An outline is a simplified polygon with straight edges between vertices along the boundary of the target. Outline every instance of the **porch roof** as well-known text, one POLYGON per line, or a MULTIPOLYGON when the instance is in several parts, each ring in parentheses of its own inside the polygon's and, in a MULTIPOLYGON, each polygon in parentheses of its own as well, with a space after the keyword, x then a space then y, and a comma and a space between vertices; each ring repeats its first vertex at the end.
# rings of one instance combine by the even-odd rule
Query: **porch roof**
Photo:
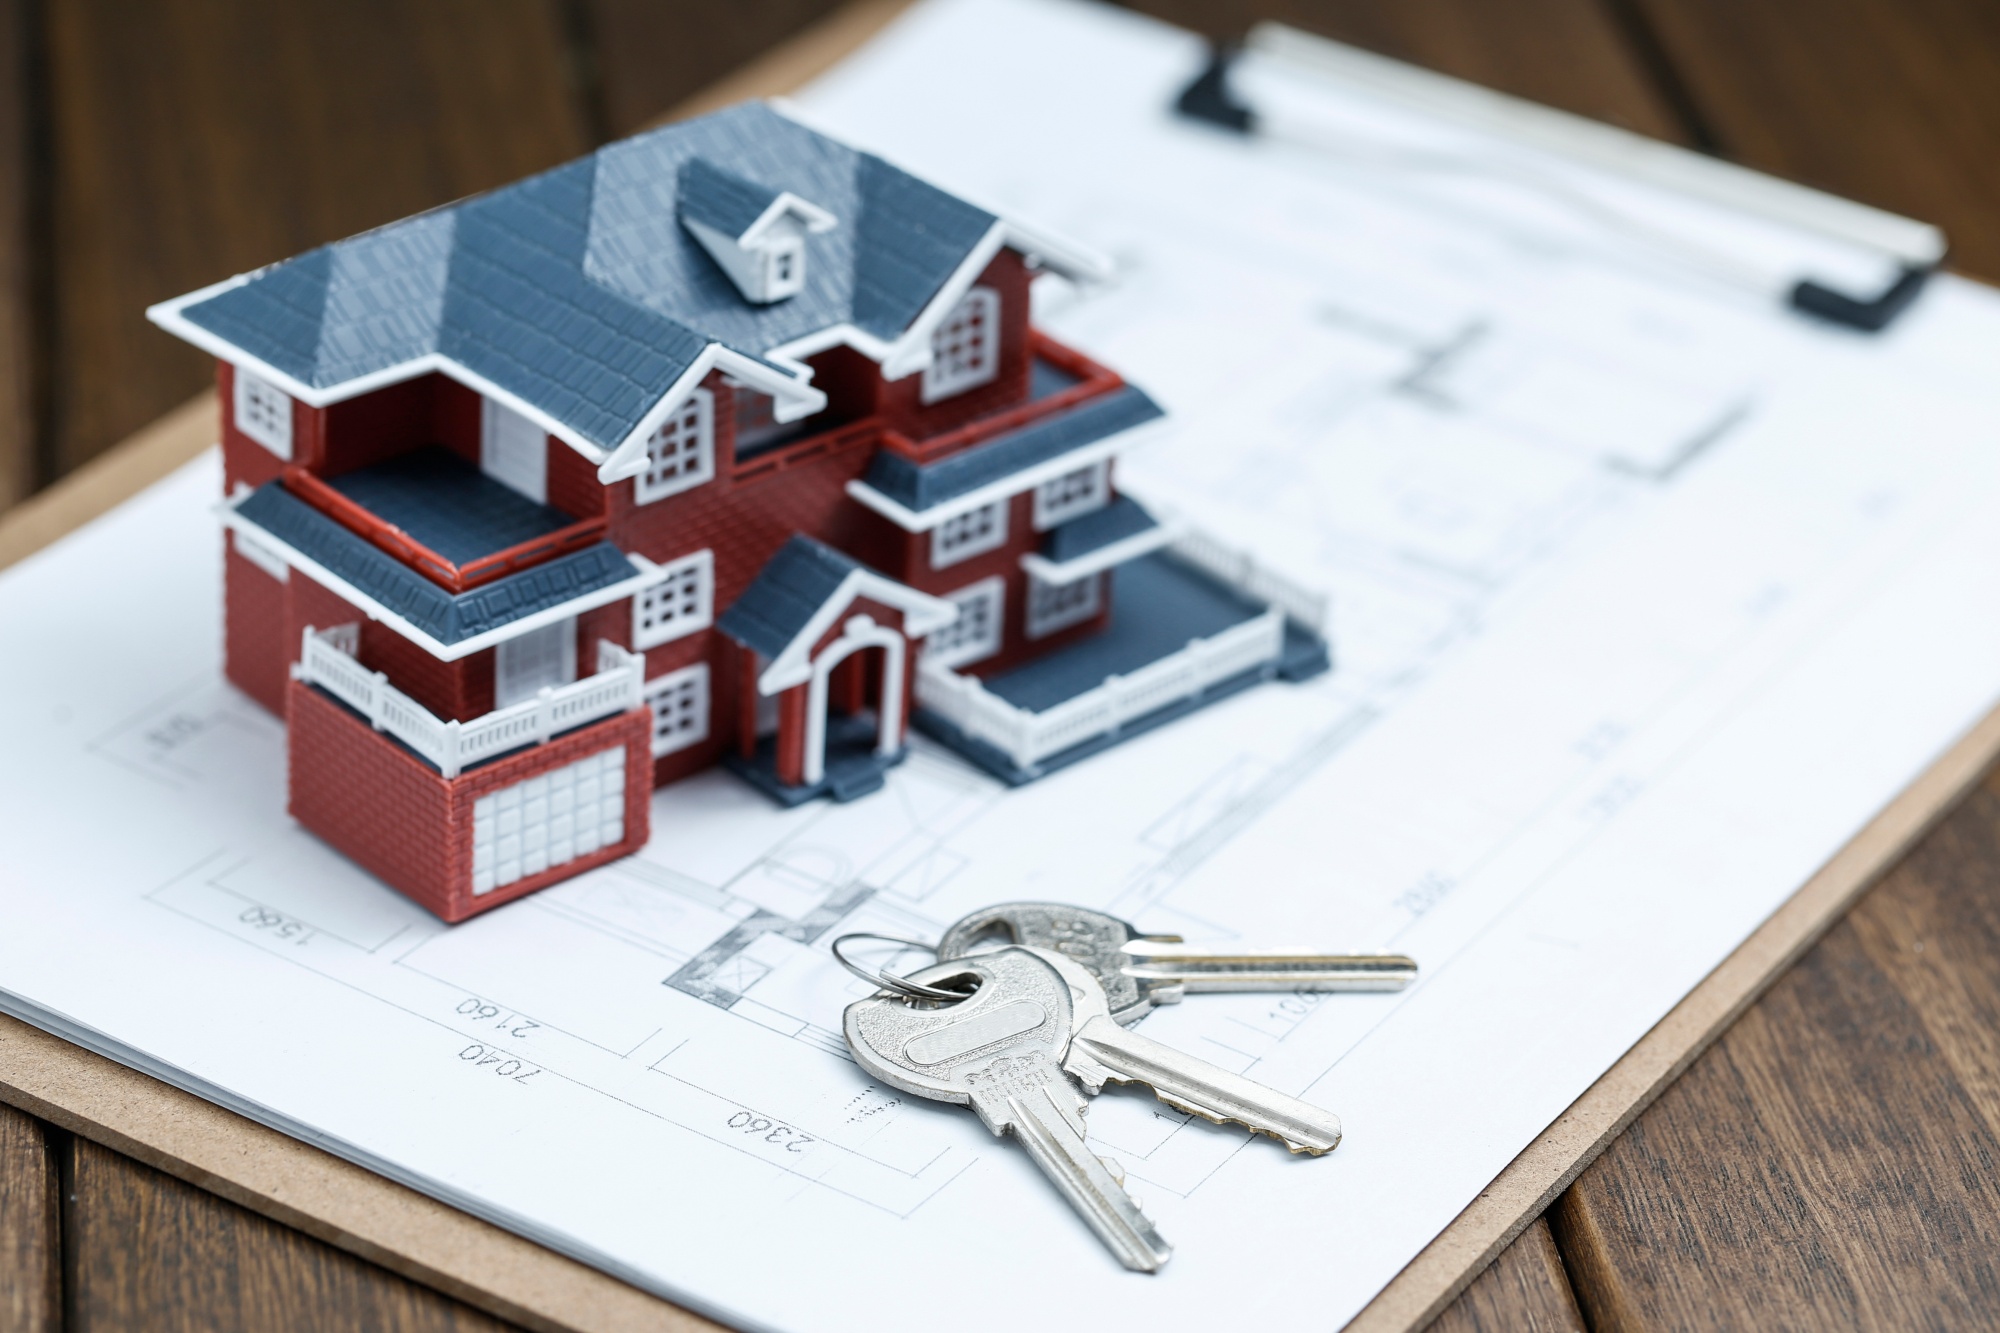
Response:
POLYGON ((279 549, 289 563, 321 581, 339 584, 333 589, 439 656, 451 659, 508 636, 506 631, 535 616, 581 609, 577 603, 615 600, 649 581, 649 574, 609 542, 601 542, 459 594, 449 592, 286 490, 281 482, 272 481, 233 505, 233 518, 279 549))
POLYGON ((717 621, 717 629, 770 660, 758 683, 762 693, 771 694, 810 680, 812 648, 854 600, 863 596, 903 612, 905 636, 916 639, 952 623, 959 613, 955 605, 900 584, 813 538, 795 534, 767 563, 754 581, 717 621))

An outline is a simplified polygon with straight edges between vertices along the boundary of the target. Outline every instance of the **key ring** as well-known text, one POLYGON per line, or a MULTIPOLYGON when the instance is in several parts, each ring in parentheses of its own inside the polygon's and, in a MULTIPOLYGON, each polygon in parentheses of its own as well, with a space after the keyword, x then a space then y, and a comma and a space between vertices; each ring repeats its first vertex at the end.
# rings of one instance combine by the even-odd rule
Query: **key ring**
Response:
POLYGON ((912 981, 885 971, 870 969, 850 959, 843 952, 842 947, 848 940, 869 939, 912 947, 936 953, 935 946, 923 941, 870 931, 847 933, 835 938, 830 945, 831 954, 841 965, 856 976, 877 986, 881 989, 907 998, 953 1002, 965 1000, 972 992, 950 990, 912 981))

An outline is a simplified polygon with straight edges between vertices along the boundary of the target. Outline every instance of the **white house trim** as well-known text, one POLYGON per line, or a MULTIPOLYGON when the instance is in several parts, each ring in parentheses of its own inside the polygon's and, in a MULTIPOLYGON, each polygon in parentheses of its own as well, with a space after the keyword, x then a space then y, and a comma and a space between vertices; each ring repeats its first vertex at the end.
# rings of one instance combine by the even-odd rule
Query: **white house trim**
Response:
POLYGON ((252 492, 240 487, 238 493, 214 508, 223 526, 240 535, 245 533, 290 567, 327 588, 375 621, 384 624, 440 661, 455 661, 531 631, 596 608, 629 598, 664 579, 670 569, 628 553, 626 558, 641 569, 638 575, 558 604, 448 646, 322 565, 238 513, 236 508, 252 492))
POLYGON ((865 568, 858 568, 850 572, 834 592, 820 606, 809 621, 771 661, 758 678, 759 693, 770 696, 811 680, 813 669, 811 657, 812 648, 856 598, 866 597, 903 611, 906 636, 917 640, 955 621, 960 611, 953 603, 917 591, 865 568))
POLYGON ((901 728, 905 647, 903 636, 861 614, 848 619, 841 635, 811 664, 803 772, 803 784, 811 786, 824 778, 825 742, 830 674, 837 665, 856 652, 877 646, 885 650, 882 696, 878 703, 877 755, 892 755, 902 744, 901 728))
POLYGON ((1056 563, 1033 551, 1020 556, 1020 566, 1033 577, 1049 584, 1066 584, 1117 566, 1170 544, 1176 535, 1166 524, 1160 524, 1148 530, 1106 545, 1068 562, 1056 563))
POLYGON ((236 366, 246 368, 308 406, 323 407, 429 373, 438 372, 533 421, 599 467, 599 479, 607 484, 643 472, 646 438, 675 410, 710 371, 718 368, 773 396, 776 419, 789 422, 825 409, 826 395, 798 377, 717 343, 709 343, 627 437, 610 450, 587 439, 532 404, 446 356, 433 352, 326 388, 311 386, 186 319, 179 311, 185 307, 242 284, 257 276, 252 272, 148 308, 147 317, 159 327, 236 366), (631 467, 634 449, 640 466, 631 467))
POLYGON ((1020 493, 1053 478, 1103 460, 1142 442, 1162 421, 1157 418, 1019 471, 921 511, 912 510, 857 478, 845 484, 848 495, 911 533, 926 533, 952 517, 1020 493))

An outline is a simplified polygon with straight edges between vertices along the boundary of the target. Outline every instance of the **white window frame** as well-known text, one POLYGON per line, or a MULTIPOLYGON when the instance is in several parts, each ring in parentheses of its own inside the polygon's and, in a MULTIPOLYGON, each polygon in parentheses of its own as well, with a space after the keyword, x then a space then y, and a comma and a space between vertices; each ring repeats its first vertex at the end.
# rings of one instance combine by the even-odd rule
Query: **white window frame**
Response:
POLYGON ((764 256, 766 297, 767 301, 775 301, 798 293, 805 285, 806 254, 804 236, 794 235, 770 242, 764 256))
POLYGON ((702 662, 665 673, 644 683, 643 698, 652 715, 652 754, 656 759, 707 741, 710 735, 712 699, 709 664, 702 662), (684 696, 692 700, 690 724, 665 736, 661 736, 662 704, 670 696, 684 696))
POLYGON ((1036 531, 1044 531, 1083 514, 1105 507, 1110 502, 1109 459, 1104 459, 1060 475, 1035 487, 1033 506, 1033 523, 1036 531))
POLYGON ((635 649, 644 650, 664 644, 709 627, 713 620, 714 582, 713 550, 706 549, 668 563, 659 581, 635 595, 632 600, 632 642, 635 649), (691 590, 693 605, 653 624, 648 623, 648 605, 668 598, 677 604, 684 603, 691 590))
POLYGON ((1008 538, 1010 499, 1003 498, 963 512, 943 521, 931 530, 931 564, 933 569, 942 569, 1004 546, 1008 538))
POLYGON ((932 359, 922 374, 921 401, 927 405, 995 381, 998 375, 1001 357, 1001 301, 996 289, 974 285, 940 323, 932 336, 932 359), (975 327, 981 331, 975 339, 968 331, 975 327))
POLYGON ((569 617, 501 641, 494 649, 495 710, 532 700, 541 688, 559 688, 577 679, 576 618, 569 617), (555 672, 553 678, 540 669, 547 660, 539 657, 526 661, 520 660, 532 642, 539 651, 552 648, 555 654, 555 672))
POLYGON ((647 468, 634 478, 635 499, 638 504, 651 503, 683 492, 712 480, 714 475, 714 396, 707 388, 696 388, 682 405, 647 438, 647 468), (663 465, 662 450, 669 438, 675 442, 677 456, 685 456, 685 431, 691 426, 694 432, 692 463, 668 475, 655 475, 663 465))
POLYGON ((1103 573, 1095 573, 1067 583, 1057 584, 1030 577, 1025 632, 1030 639, 1039 639, 1088 620, 1099 614, 1103 607, 1103 573), (1087 585, 1087 592, 1075 601, 1064 600, 1061 596, 1087 585))
POLYGON ((932 633, 924 642, 927 660, 942 666, 960 666, 983 660, 997 654, 1003 642, 1005 606, 1005 578, 995 575, 942 595, 943 599, 960 607, 960 618, 952 624, 932 633), (983 617, 974 618, 973 612, 983 605, 985 609, 983 617), (977 638, 966 637, 976 626, 982 630, 977 638))
POLYGON ((293 457, 293 431, 292 398, 282 390, 243 366, 233 367, 232 416, 238 431, 282 459, 289 460, 293 457))

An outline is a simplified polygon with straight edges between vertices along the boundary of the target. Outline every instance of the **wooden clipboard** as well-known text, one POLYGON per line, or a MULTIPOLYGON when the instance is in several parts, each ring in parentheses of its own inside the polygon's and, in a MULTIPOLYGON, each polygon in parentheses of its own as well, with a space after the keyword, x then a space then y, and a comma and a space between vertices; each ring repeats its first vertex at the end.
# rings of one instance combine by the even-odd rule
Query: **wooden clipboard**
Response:
MULTIPOLYGON (((0 1100, 470 1304, 531 1328, 596 1333, 643 1329, 716 1329, 713 1322, 360 1167, 11 1018, 0 1016, 0 1100)), ((1542 1133, 1360 1313, 1348 1329, 1375 1333, 1419 1327, 1436 1315, 1891 865, 1961 799, 2000 752, 2000 709, 1995 709, 1944 753, 1542 1133)), ((217 405, 211 392, 176 410, 0 519, 0 570, 122 503, 201 453, 218 437, 217 405)), ((910 0, 859 0, 676 109, 672 119, 799 87, 865 43, 906 7, 910 0)))

